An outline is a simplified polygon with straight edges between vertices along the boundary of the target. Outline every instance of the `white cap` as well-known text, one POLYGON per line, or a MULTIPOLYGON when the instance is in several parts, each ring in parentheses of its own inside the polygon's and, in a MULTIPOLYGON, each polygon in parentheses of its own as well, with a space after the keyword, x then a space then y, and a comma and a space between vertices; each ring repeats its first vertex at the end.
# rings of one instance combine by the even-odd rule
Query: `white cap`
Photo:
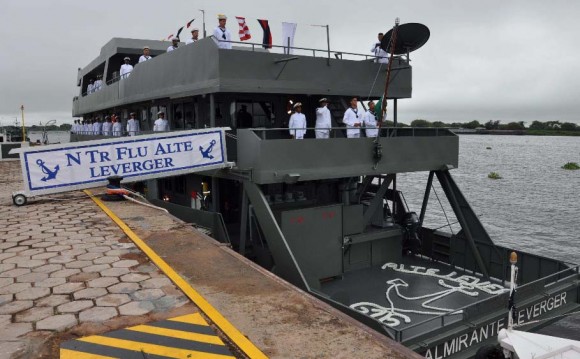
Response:
POLYGON ((329 102, 327 98, 321 98, 318 102, 320 103, 321 102, 329 102))
POLYGON ((171 40, 172 42, 175 41, 179 41, 179 38, 175 37, 174 36, 171 40))
POLYGON ((191 32, 199 31, 199 29, 197 28, 192 28, 191 32))
POLYGON ((130 57, 129 58, 128 56, 123 59, 125 60, 131 60, 130 57))
POLYGON ((293 108, 302 107, 302 104, 299 102, 298 102, 294 104, 293 107, 293 108))
POLYGON ((149 46, 145 46, 144 45, 143 50, 147 49, 151 49, 150 48, 149 46))
POLYGON ((159 111, 157 114, 157 115, 164 114, 164 111, 159 111))
POLYGON ((223 14, 218 14, 218 20, 226 20, 227 18, 227 16, 223 14))

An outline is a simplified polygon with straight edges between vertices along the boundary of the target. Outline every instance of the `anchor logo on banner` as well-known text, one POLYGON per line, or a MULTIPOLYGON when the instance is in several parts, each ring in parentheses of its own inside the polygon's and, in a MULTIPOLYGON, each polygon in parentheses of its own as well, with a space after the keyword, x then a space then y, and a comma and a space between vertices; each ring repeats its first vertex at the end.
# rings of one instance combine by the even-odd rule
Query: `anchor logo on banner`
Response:
POLYGON ((203 146, 199 146, 199 150, 202 155, 205 158, 212 159, 215 157, 210 154, 212 152, 213 148, 216 143, 216 140, 212 140, 209 145, 207 149, 205 149, 204 151, 203 146))
POLYGON ((44 161, 40 159, 39 158, 36 162, 39 167, 40 167, 42 171, 46 176, 42 178, 41 177, 41 181, 45 182, 56 178, 57 174, 59 171, 59 165, 56 165, 52 171, 46 166, 44 161))

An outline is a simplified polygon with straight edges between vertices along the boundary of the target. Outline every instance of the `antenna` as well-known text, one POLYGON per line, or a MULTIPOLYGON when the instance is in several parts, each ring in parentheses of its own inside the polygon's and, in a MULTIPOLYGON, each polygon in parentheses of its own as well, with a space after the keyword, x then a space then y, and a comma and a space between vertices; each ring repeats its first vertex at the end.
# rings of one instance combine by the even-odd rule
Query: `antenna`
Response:
POLYGON ((202 12, 202 16, 203 30, 203 36, 205 39, 206 35, 205 18, 205 10, 201 9, 198 10, 201 12, 202 12))

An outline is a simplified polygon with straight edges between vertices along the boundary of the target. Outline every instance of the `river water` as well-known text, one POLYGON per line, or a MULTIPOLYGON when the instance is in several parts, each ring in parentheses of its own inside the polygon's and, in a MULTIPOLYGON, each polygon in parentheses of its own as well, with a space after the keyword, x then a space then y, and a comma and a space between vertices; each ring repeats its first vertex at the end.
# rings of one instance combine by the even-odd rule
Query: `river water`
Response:
MULTIPOLYGON (((580 137, 502 136, 460 135, 459 167, 451 171, 456 182, 495 243, 519 250, 580 264, 580 171, 562 170, 561 166, 568 162, 580 162, 580 137), (490 172, 498 172, 503 179, 493 180, 487 177, 490 172)), ((445 227, 441 230, 448 230, 447 222, 452 223, 451 229, 456 232, 459 228, 450 206, 446 201, 442 190, 435 179, 424 223, 430 228, 445 227)), ((411 173, 398 175, 397 186, 403 192, 410 208, 419 214, 427 179, 427 173, 411 173)), ((580 340, 580 315, 559 321, 541 331, 546 334, 559 335, 580 340)), ((48 133, 50 143, 69 142, 69 132, 56 131, 48 133)), ((32 132, 29 136, 33 142, 41 138, 41 134, 32 132)))
MULTIPOLYGON (((580 264, 580 172, 560 169, 567 162, 580 163, 580 137, 500 136, 460 135, 459 167, 451 172, 457 184, 495 243, 519 250, 580 264), (490 172, 498 172, 503 179, 493 180, 487 177, 490 172)), ((427 180, 427 173, 398 175, 397 182, 398 188, 402 190, 410 208, 419 214, 427 180)), ((443 191, 435 178, 434 187, 441 200, 441 206, 433 192, 430 197, 425 222, 428 227, 433 228, 444 226, 441 230, 448 230, 446 214, 451 224, 457 221, 444 197, 443 191)), ((580 315, 565 319, 542 330, 544 334, 559 335, 580 341, 580 315)), ((460 228, 453 224, 452 228, 455 232, 460 228)))

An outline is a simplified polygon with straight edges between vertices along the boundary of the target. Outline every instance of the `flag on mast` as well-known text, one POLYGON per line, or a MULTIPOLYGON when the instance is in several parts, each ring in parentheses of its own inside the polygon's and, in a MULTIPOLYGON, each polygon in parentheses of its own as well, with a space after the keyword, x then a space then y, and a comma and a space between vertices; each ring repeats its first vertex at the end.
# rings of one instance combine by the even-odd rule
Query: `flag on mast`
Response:
POLYGON ((236 16, 239 26, 239 36, 241 41, 245 41, 251 39, 251 35, 249 29, 247 25, 244 17, 240 17, 236 16))
POLYGON ((192 20, 187 23, 187 27, 188 29, 195 20, 195 18, 192 19, 192 20))
POLYGON ((184 27, 182 25, 182 27, 178 29, 176 37, 179 39, 180 34, 182 31, 184 27))
POLYGON ((268 22, 268 20, 259 19, 256 21, 258 21, 264 32, 262 44, 265 49, 271 49, 272 47, 272 37, 270 29, 268 22))
POLYGON ((174 36, 174 34, 170 34, 166 39, 167 40, 171 40, 174 36))

